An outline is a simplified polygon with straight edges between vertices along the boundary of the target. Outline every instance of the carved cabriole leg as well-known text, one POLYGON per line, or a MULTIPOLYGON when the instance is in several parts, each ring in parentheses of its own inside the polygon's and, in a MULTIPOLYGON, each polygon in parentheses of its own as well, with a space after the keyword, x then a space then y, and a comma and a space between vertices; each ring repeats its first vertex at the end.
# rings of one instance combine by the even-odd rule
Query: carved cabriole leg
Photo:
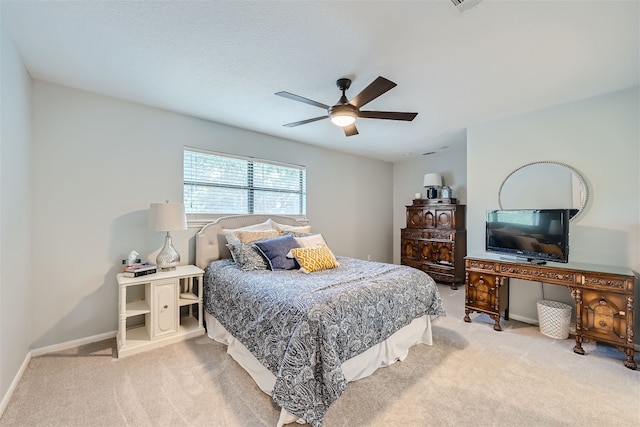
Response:
POLYGON ((634 299, 633 295, 629 295, 627 298, 626 314, 627 328, 627 345, 633 348, 634 338, 634 319, 633 315, 634 311, 634 299))
POLYGON ((626 354, 627 358, 624 362, 624 364, 627 368, 635 370, 637 369, 637 365, 635 361, 634 360, 634 349, 621 346, 616 346, 617 349, 622 352, 626 354))
POLYGON ((626 351, 627 357, 626 362, 625 360, 624 364, 627 368, 635 370, 637 369, 637 365, 635 361, 634 360, 634 350, 632 349, 627 349, 626 351))
POLYGON ((491 316, 494 320, 495 323, 493 328, 494 328, 495 331, 502 331, 502 329, 500 325, 500 314, 496 314, 498 315, 493 315, 491 316))
POLYGON ((494 300, 494 310, 496 314, 490 316, 494 319, 495 324, 494 325, 494 330, 498 331, 502 331, 500 324, 500 307, 499 288, 502 286, 504 278, 502 277, 497 277, 495 281, 495 286, 492 290, 495 295, 494 300))
POLYGON ((627 359, 624 363, 626 367, 634 370, 637 369, 637 365, 634 360, 634 351, 633 347, 634 337, 634 317, 633 319, 634 299, 632 294, 627 297, 626 318, 627 316, 627 343, 628 347, 626 349, 627 359))
POLYGON ((470 309, 466 308, 469 304, 469 287, 471 286, 469 280, 469 273, 466 269, 465 272, 465 315, 463 320, 468 323, 472 322, 471 321, 469 315, 471 311, 470 309))
POLYGON ((582 299, 581 290, 576 288, 570 288, 571 292, 571 295, 575 302, 576 312, 576 343, 573 349, 574 352, 578 354, 584 355, 586 353, 582 347, 583 338, 582 333, 582 321, 581 317, 582 309, 582 299))

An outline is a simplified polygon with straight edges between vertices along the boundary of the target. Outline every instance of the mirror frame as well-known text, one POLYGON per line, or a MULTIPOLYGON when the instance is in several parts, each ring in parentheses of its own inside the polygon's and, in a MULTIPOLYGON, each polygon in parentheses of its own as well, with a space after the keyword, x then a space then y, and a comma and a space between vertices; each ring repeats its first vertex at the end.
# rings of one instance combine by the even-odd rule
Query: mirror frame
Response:
POLYGON ((578 179, 583 190, 581 197, 580 205, 575 215, 570 218, 570 221, 574 221, 580 214, 582 214, 589 200, 589 190, 586 181, 580 172, 571 166, 561 162, 553 161, 535 161, 521 166, 514 170, 505 178, 500 186, 498 193, 498 204, 500 209, 504 209, 501 200, 501 195, 503 188, 510 177, 520 170, 529 166, 541 164, 547 164, 561 166, 570 170, 578 179))

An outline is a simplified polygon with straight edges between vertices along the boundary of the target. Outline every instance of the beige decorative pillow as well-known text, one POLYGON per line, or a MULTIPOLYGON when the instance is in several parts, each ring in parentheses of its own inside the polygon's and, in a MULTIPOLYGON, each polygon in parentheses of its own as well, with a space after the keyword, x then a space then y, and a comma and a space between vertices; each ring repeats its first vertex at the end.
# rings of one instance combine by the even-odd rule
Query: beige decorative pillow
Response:
POLYGON ((275 230, 275 228, 272 224, 271 218, 264 222, 234 229, 223 229, 222 232, 226 239, 228 244, 237 244, 241 243, 240 241, 234 233, 237 231, 244 231, 267 230, 275 230))
POLYGON ((290 252, 296 260, 300 266, 300 272, 309 273, 316 271, 338 267, 339 263, 326 245, 313 248, 295 248, 290 250, 290 252))
POLYGON ((276 223, 275 221, 271 221, 271 224, 273 228, 279 230, 283 235, 285 231, 286 232, 309 233, 311 232, 311 227, 310 225, 302 226, 294 226, 276 223))
POLYGON ((315 234, 307 236, 294 236, 294 238, 300 247, 305 248, 315 247, 319 246, 326 245, 326 242, 321 234, 315 234))
POLYGON ((245 243, 252 242, 260 240, 268 239, 280 236, 280 232, 276 230, 249 230, 245 231, 236 231, 233 233, 238 239, 241 243, 245 243))

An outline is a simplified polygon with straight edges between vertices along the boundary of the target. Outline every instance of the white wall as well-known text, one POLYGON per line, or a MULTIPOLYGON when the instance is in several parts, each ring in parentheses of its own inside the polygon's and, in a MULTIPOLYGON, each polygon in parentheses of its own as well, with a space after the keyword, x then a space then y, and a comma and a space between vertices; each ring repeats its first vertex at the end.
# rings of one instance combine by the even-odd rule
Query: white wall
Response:
POLYGON ((402 162, 398 162, 393 165, 393 263, 400 264, 400 230, 406 227, 406 206, 411 205, 415 193, 422 193, 426 198, 426 190, 422 187, 425 173, 440 173, 443 178, 443 184, 452 188, 454 196, 459 204, 466 205, 467 197, 467 170, 466 133, 460 133, 459 140, 452 142, 448 148, 426 156, 402 162))
MULTIPOLYGON (((30 233, 31 208, 30 195, 30 151, 31 147, 30 126, 30 99, 31 81, 27 71, 15 47, 4 29, 0 25, 1 61, 0 121, 1 125, 0 148, 0 396, 5 396, 11 387, 15 377, 28 354, 31 342, 30 329, 32 309, 32 294, 30 290, 30 271, 33 265, 31 256, 30 233)), ((3 399, 1 413, 7 402, 3 399)))
MULTIPOLYGON (((152 255, 163 245, 163 234, 147 230, 147 213, 150 202, 182 200, 182 153, 183 145, 298 164, 307 165, 307 215, 316 231, 322 232, 336 254, 391 262, 392 256, 392 164, 323 149, 123 101, 34 80, 33 87, 33 260, 38 262, 33 277, 34 300, 29 311, 34 320, 32 335, 33 347, 40 347, 113 331, 117 325, 117 293, 115 277, 122 259, 133 249, 144 255, 152 255)), ((173 233, 175 245, 184 263, 194 263, 194 230, 173 233)))
MULTIPOLYGON (((484 225, 486 209, 497 209, 497 192, 503 179, 513 170, 529 162, 547 160, 563 162, 577 169, 585 177, 590 193, 590 200, 585 211, 570 227, 570 261, 627 267, 640 272, 640 177, 638 165, 640 157, 639 102, 639 87, 634 88, 513 117, 468 129, 467 153, 468 205, 468 252, 481 254, 484 250, 484 225)), ((537 320, 535 300, 540 298, 540 286, 532 282, 511 280, 510 313, 513 318, 537 320)), ((568 290, 562 286, 545 285, 545 298, 573 303, 568 290)), ((636 331, 640 330, 640 316, 636 316, 636 331)), ((636 311, 640 312, 638 302, 640 298, 636 297, 636 311)))

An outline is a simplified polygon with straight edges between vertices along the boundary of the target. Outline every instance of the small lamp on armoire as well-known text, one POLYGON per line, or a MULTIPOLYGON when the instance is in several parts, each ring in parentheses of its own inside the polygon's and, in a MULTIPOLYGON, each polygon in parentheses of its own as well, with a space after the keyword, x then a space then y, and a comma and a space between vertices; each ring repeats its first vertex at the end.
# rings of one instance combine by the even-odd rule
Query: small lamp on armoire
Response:
POLYGON ((427 189, 427 199, 438 199, 438 193, 439 189, 442 185, 442 178, 440 174, 434 173, 426 174, 424 176, 423 186, 427 189))
POLYGON ((164 203, 150 203, 149 227, 151 230, 166 232, 165 242, 162 249, 158 254, 156 260, 157 267, 162 271, 167 271, 174 270, 180 261, 180 256, 173 246, 172 243, 171 231, 187 230, 187 225, 184 207, 183 203, 170 203, 168 200, 164 203))

